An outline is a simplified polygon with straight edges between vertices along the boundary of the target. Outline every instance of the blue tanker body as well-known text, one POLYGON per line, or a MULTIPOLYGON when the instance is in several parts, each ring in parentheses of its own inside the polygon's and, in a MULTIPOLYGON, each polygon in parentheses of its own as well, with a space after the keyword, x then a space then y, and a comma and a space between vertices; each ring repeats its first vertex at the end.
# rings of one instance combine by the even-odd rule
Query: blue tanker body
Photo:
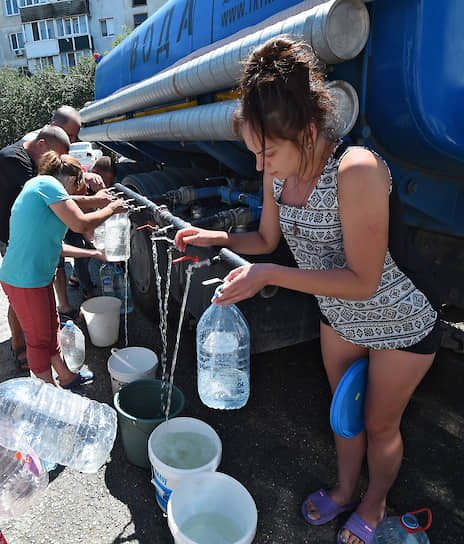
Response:
MULTIPOLYGON (((356 124, 344 137, 350 143, 369 146, 379 151, 388 161, 398 193, 405 209, 410 243, 429 261, 428 273, 435 279, 443 303, 464 310, 464 292, 461 279, 464 272, 464 192, 464 82, 460 65, 464 52, 461 24, 464 19, 464 2, 460 0, 377 0, 367 3, 371 28, 366 48, 352 60, 327 67, 327 79, 349 81, 359 96, 359 113, 356 124)), ((211 138, 152 138, 140 137, 106 137, 102 140, 107 147, 139 161, 148 157, 166 172, 169 184, 157 173, 128 176, 122 184, 158 202, 167 203, 185 220, 213 228, 255 228, 260 209, 259 176, 254 169, 254 161, 242 143, 211 138), (239 225, 229 216, 224 219, 228 206, 246 204, 249 208, 249 225, 239 225), (224 199, 225 189, 211 190, 204 177, 223 180, 237 197, 234 201, 224 199), (221 202, 201 201, 201 194, 223 195, 221 202), (176 180, 168 172, 170 166, 181 166, 183 174, 176 180), (201 169, 201 177, 191 183, 184 178, 195 169, 201 169), (204 217, 194 219, 192 209, 203 207, 204 217)), ((293 6, 297 9, 304 4, 287 0, 233 0, 213 1, 171 0, 139 27, 98 65, 96 75, 96 102, 120 90, 145 81, 199 50, 236 34, 246 35, 246 29, 293 6)), ((275 303, 282 310, 294 294, 287 292, 264 302, 258 297, 245 301, 243 308, 254 329, 255 351, 264 351, 315 337, 318 333, 318 319, 303 321, 308 316, 304 308, 298 316, 283 313, 279 323, 269 324, 264 315, 277 315, 262 305, 275 303)), ((185 106, 185 101, 192 101, 188 107, 195 109, 218 100, 217 93, 234 89, 234 84, 165 103, 185 106)), ((137 267, 133 267, 133 286, 140 297, 152 305, 153 281, 137 275, 137 267)), ((154 110, 135 107, 113 113, 126 119, 112 124, 129 126, 139 115, 151 115, 154 110)), ((189 303, 189 311, 198 318, 210 299, 208 294, 194 294, 189 303)), ((143 254, 145 243, 136 238, 137 252, 143 254)), ((93 118, 89 133, 104 120, 93 118)), ((307 0, 301 10, 323 2, 307 0)), ((156 111, 144 126, 157 123, 156 111)), ((149 252, 138 259, 151 261, 149 252)), ((306 301, 309 313, 316 308, 306 301)), ((175 296, 180 299, 181 286, 175 296)))
POLYGON ((191 53, 234 34, 247 27, 254 25, 276 13, 301 2, 300 0, 170 0, 127 37, 121 44, 102 59, 98 66, 95 79, 95 99, 101 99, 123 87, 143 80, 165 69, 191 53))

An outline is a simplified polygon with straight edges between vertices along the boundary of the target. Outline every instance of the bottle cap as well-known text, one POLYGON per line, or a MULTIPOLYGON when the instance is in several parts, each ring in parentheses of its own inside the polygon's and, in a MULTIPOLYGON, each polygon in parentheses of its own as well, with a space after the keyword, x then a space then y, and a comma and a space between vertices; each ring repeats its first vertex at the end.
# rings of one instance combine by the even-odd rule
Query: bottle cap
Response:
POLYGON ((405 528, 412 529, 416 529, 420 526, 419 525, 417 518, 413 515, 409 513, 405 513, 407 514, 402 515, 401 519, 402 523, 405 528))
POLYGON ((74 322, 72 320, 68 320, 67 322, 66 320, 65 326, 68 327, 72 327, 74 326, 74 322))

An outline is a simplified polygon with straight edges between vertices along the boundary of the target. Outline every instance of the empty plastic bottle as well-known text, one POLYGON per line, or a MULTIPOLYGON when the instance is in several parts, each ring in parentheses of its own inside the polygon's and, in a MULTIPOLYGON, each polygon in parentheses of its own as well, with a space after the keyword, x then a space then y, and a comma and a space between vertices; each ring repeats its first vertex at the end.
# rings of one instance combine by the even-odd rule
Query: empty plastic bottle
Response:
POLYGON ((118 214, 115 214, 105 221, 105 240, 104 244, 107 260, 111 262, 118 262, 128 260, 130 256, 130 222, 127 213, 122 213, 118 214))
MULTIPOLYGON (((49 479, 48 473, 39 457, 32 453, 28 455, 4 448, 0 445, 0 519, 4 519, 17 517, 27 512, 28 508, 40 497, 47 487, 49 479)), ((0 537, 0 544, 2 541, 0 537)))
POLYGON ((106 262, 101 265, 99 273, 100 276, 101 292, 103 296, 116 296, 115 289, 115 281, 116 269, 114 264, 106 262))
POLYGON ((63 355, 68 368, 73 371, 79 370, 82 366, 85 360, 85 339, 84 335, 78 326, 73 321, 68 320, 60 333, 60 340, 61 342, 63 355))
POLYGON ((197 342, 197 360, 198 390, 201 401, 208 407, 220 409, 237 409, 243 407, 248 401, 250 390, 250 337, 248 325, 243 315, 235 305, 221 306, 212 303, 205 311, 198 322, 196 338, 197 342))
POLYGON ((34 378, 17 378, 0 383, 0 444, 9 449, 28 452, 33 451, 41 458, 50 462, 68 466, 85 473, 94 473, 103 465, 112 449, 117 429, 117 418, 115 410, 108 405, 70 392, 34 378))
POLYGON ((96 249, 98 249, 103 250, 105 246, 105 223, 107 222, 102 223, 102 224, 95 228, 94 233, 94 237, 93 244, 96 249))
POLYGON ((418 511, 404 514, 400 517, 390 517, 381 522, 376 529, 374 544, 429 544, 430 542, 425 531, 430 527, 432 519, 430 509, 423 509, 418 511), (425 527, 421 527, 415 515, 421 512, 428 512, 428 522, 425 527))
MULTIPOLYGON (((124 271, 120 266, 116 266, 116 272, 114 278, 114 288, 116 297, 120 298, 122 302, 120 313, 123 314, 125 313, 125 302, 126 294, 125 275, 124 271)), ((132 295, 131 292, 130 283, 128 280, 127 285, 127 312, 130 313, 133 309, 132 295)))

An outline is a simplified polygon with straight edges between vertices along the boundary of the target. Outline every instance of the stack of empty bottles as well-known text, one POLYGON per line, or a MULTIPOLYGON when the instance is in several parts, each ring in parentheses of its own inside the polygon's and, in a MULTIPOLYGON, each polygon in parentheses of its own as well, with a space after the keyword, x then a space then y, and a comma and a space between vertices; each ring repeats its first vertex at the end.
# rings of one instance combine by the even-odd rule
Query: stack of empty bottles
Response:
POLYGON ((105 462, 113 446, 117 428, 116 412, 110 406, 53 386, 35 378, 17 378, 0 383, 0 517, 13 517, 20 514, 39 497, 48 484, 48 475, 46 467, 42 459, 46 459, 48 463, 58 463, 86 473, 95 473, 105 462))

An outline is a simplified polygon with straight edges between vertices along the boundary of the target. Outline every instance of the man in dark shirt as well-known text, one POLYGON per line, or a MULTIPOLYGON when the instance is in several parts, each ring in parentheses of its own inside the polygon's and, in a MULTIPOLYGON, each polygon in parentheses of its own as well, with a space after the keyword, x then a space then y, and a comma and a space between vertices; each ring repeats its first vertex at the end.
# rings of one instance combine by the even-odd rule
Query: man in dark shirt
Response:
MULTIPOLYGON (((0 150, 0 193, 3 197, 0 201, 0 240, 2 244, 2 256, 8 242, 9 234, 9 220, 13 204, 25 183, 36 174, 40 159, 45 152, 53 150, 61 155, 68 152, 70 144, 69 138, 62 128, 50 125, 43 128, 34 139, 26 142, 20 141, 15 143, 0 150)), ((14 354, 19 368, 26 369, 27 361, 25 354, 25 346, 21 328, 14 311, 10 306, 8 310, 8 319, 12 336, 12 350, 14 354)))

